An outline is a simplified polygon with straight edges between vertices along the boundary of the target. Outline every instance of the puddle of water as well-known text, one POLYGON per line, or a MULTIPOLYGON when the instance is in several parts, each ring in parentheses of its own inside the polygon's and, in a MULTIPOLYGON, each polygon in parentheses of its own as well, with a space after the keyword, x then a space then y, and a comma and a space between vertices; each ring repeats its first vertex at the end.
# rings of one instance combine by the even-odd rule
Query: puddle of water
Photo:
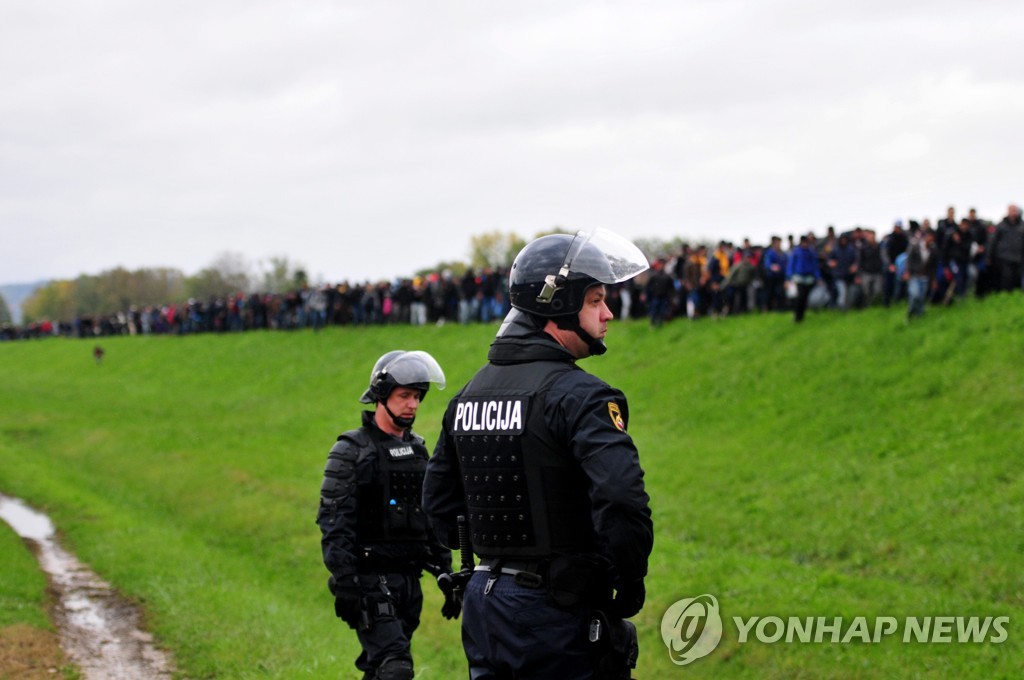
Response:
POLYGON ((23 502, 0 495, 0 518, 9 524, 21 537, 39 542, 51 538, 55 532, 54 526, 48 517, 29 508, 23 502))
POLYGON ((34 510, 21 501, 0 494, 0 519, 6 522, 22 537, 35 545, 40 566, 47 574, 58 599, 54 614, 64 650, 79 667, 84 678, 102 680, 134 680, 138 678, 172 678, 173 666, 169 655, 154 646, 150 635, 139 628, 140 615, 138 609, 115 593, 109 585, 58 544, 53 523, 47 516, 34 510))

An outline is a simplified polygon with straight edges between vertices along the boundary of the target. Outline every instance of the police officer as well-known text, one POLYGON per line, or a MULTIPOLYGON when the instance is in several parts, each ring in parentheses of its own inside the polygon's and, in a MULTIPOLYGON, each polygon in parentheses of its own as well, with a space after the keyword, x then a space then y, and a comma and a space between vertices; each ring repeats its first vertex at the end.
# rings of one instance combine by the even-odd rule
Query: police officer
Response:
POLYGON ((462 636, 472 678, 560 678, 630 677, 624 665, 612 676, 599 669, 588 633, 600 609, 618 634, 627 624, 635 642, 635 628, 621 620, 639 613, 645 598, 644 578, 653 541, 653 528, 636 447, 627 432, 628 409, 624 394, 576 366, 578 360, 607 351, 603 339, 612 316, 606 303, 607 285, 627 280, 649 267, 645 257, 632 243, 608 231, 552 235, 534 240, 519 253, 510 271, 510 311, 492 344, 487 363, 450 402, 443 420, 443 429, 424 479, 424 507, 441 542, 454 548, 453 530, 461 514, 468 519, 468 537, 480 562, 464 591, 462 636))
POLYGON ((362 427, 341 434, 327 458, 317 522, 321 529, 323 560, 331 574, 328 585, 335 598, 335 613, 356 631, 363 650, 355 663, 366 679, 408 680, 414 676, 409 642, 418 624, 423 601, 419 581, 423 567, 437 574, 450 570, 450 554, 429 534, 427 520, 420 506, 422 483, 428 455, 423 439, 411 431, 418 407, 433 382, 443 389, 446 380, 438 363, 427 352, 395 350, 382 355, 371 371, 370 385, 359 401, 376 406, 362 414, 362 427))

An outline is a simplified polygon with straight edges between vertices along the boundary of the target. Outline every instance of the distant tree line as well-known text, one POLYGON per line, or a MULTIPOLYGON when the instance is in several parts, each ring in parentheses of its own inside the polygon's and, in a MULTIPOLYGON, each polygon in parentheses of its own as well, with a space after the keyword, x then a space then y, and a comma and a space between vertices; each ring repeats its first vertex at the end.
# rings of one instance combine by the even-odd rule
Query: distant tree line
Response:
MULTIPOLYGON (((292 261, 286 256, 276 256, 252 265, 239 253, 220 253, 207 267, 191 276, 175 268, 141 268, 133 271, 120 267, 95 274, 82 274, 74 279, 52 281, 38 289, 22 305, 22 322, 69 321, 81 316, 98 316, 131 309, 194 300, 206 300, 242 294, 283 294, 326 282, 311 282, 303 265, 292 261)), ((469 259, 447 261, 410 273, 410 277, 426 275, 431 272, 446 272, 453 276, 461 276, 469 269, 507 269, 527 240, 512 232, 491 231, 470 237, 469 259)), ((654 257, 673 248, 672 243, 646 239, 640 245, 654 257)), ((10 323, 10 316, 4 303, 0 298, 0 323, 10 323)), ((566 233, 563 229, 556 227, 536 234, 566 233)))
POLYGON ((12 322, 12 318, 10 310, 4 296, 0 293, 0 325, 9 324, 12 322))
POLYGON ((306 272, 283 256, 270 258, 258 275, 254 275, 244 257, 235 253, 222 253, 207 267, 190 277, 175 268, 144 268, 130 270, 120 267, 95 274, 81 274, 76 279, 52 281, 37 290, 22 305, 23 318, 27 323, 43 320, 69 320, 82 315, 94 316, 131 308, 158 305, 189 299, 203 299, 259 290, 277 294, 306 284, 306 272))

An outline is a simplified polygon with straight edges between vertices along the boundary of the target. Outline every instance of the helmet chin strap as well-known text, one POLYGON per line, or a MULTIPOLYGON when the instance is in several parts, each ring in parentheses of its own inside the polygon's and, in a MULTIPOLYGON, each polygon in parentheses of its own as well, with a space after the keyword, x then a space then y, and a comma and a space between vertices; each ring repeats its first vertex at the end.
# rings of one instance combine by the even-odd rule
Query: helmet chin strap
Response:
POLYGON ((574 332, 586 345, 589 353, 588 356, 597 356, 602 355, 607 352, 607 347, 602 339, 596 338, 583 329, 579 322, 579 318, 578 314, 572 314, 563 316, 555 317, 554 320, 558 328, 574 332))
POLYGON ((415 419, 415 415, 411 418, 398 417, 389 408, 385 399, 381 403, 389 416, 398 427, 403 429, 407 429, 411 427, 415 419))

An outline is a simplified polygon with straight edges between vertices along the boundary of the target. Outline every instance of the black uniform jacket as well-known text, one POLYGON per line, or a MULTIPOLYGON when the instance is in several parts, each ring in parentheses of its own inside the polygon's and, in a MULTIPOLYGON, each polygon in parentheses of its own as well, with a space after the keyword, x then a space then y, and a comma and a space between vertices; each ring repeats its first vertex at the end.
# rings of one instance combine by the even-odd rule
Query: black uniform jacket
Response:
POLYGON ((387 571, 404 572, 426 568, 431 572, 448 571, 451 556, 426 529, 425 519, 418 540, 409 540, 418 533, 410 525, 410 518, 419 513, 420 481, 427 455, 422 438, 410 431, 400 440, 382 432, 375 424, 373 411, 363 411, 361 429, 340 436, 328 457, 317 520, 322 532, 321 542, 325 566, 339 580, 360 571, 379 572, 387 571), (396 448, 406 458, 405 467, 419 472, 401 472, 398 480, 385 480, 380 459, 387 447, 396 448), (389 482, 394 500, 363 492, 373 489, 381 494, 389 482), (396 490, 396 482, 403 482, 408 490, 396 490), (365 439, 365 447, 357 443, 358 439, 365 439), (402 528, 396 533, 395 527, 400 524, 402 528))
MULTIPOLYGON (((576 367, 572 354, 539 328, 535 320, 523 313, 501 332, 492 345, 488 357, 491 364, 525 366, 533 361, 562 362, 573 369, 561 373, 544 394, 543 412, 546 424, 567 456, 571 456, 586 479, 594 534, 599 544, 595 548, 613 563, 615 581, 626 582, 644 577, 653 543, 653 524, 637 450, 627 432, 628 408, 624 395, 601 380, 576 367)), ((443 429, 428 465, 424 485, 423 506, 440 541, 456 549, 455 530, 456 516, 467 513, 459 461, 452 434, 453 412, 461 391, 450 403, 444 418, 443 429)))

